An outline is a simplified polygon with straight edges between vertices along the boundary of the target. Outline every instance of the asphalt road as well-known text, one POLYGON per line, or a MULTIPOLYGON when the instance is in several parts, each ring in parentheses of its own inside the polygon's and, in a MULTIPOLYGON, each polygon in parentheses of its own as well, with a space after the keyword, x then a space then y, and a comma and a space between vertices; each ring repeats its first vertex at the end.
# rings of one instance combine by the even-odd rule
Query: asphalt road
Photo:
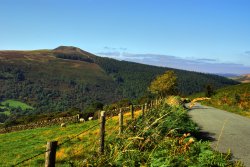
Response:
POLYGON ((216 150, 227 153, 229 149, 233 155, 234 159, 240 160, 246 165, 244 166, 250 167, 250 119, 242 116, 221 110, 211 107, 203 106, 197 103, 190 112, 189 110, 189 114, 194 122, 195 122, 200 126, 202 134, 207 134, 211 141, 211 146, 216 150))

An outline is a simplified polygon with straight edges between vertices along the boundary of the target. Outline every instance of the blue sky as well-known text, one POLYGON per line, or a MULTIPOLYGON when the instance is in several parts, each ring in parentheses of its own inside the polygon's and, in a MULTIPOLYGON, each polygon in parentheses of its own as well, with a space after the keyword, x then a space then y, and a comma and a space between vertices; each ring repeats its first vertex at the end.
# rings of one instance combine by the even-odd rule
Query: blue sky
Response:
POLYGON ((84 50, 104 56, 150 64, 205 72, 236 73, 250 73, 250 0, 0 0, 0 50, 24 50, 41 49, 46 48, 51 49, 61 45, 67 45, 80 47, 84 50))

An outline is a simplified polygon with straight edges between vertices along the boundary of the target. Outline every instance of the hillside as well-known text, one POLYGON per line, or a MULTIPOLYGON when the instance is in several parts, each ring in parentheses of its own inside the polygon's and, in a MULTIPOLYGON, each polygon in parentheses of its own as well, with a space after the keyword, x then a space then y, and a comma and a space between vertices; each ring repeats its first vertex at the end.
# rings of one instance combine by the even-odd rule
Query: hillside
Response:
POLYGON ((231 79, 238 81, 242 83, 250 83, 250 74, 246 74, 241 76, 235 77, 234 77, 231 79))
POLYGON ((237 84, 238 82, 217 75, 201 73, 182 70, 169 68, 165 67, 159 67, 130 62, 126 61, 120 61, 108 58, 94 57, 96 63, 100 65, 109 75, 113 77, 115 81, 119 84, 119 87, 127 97, 139 97, 143 95, 151 81, 158 75, 162 75, 166 70, 173 70, 177 74, 178 80, 178 90, 181 95, 185 96, 193 94, 195 92, 200 92, 204 90, 206 85, 210 84, 215 88, 225 87, 224 86, 237 84))
MULTIPOLYGON (((27 103, 36 109, 31 113, 34 114, 53 111, 63 111, 74 108, 78 108, 81 109, 94 102, 99 101, 103 103, 111 102, 117 99, 121 98, 113 89, 117 87, 110 76, 109 76, 103 71, 101 67, 96 64, 80 60, 63 59, 55 57, 58 53, 58 52, 43 50, 41 51, 29 51, 22 52, 16 51, 0 52, 0 96, 0 100, 15 99, 27 103)), ((23 115, 28 115, 24 111, 23 115)))
POLYGON ((118 135, 119 131, 119 125, 118 116, 107 118, 105 128, 105 141, 104 154, 100 157, 99 150, 99 124, 98 120, 94 120, 83 123, 76 123, 68 125, 65 127, 55 126, 15 132, 4 134, 0 134, 0 149, 9 151, 3 151, 0 155, 0 166, 26 166, 44 166, 44 162, 45 146, 47 141, 58 141, 58 148, 56 152, 56 166, 95 166, 99 167, 106 166, 166 166, 234 166, 242 166, 239 162, 231 161, 231 154, 223 154, 212 150, 208 142, 200 141, 191 135, 196 133, 198 128, 196 124, 190 120, 185 109, 180 106, 173 108, 165 105, 161 105, 145 111, 144 117, 140 110, 135 112, 135 119, 131 119, 130 112, 124 114, 124 132, 118 135))
MULTIPOLYGON (((250 117, 250 83, 242 83, 244 84, 240 84, 219 89, 215 91, 214 95, 211 96, 211 100, 210 100, 203 102, 205 105, 209 105, 218 108, 228 111, 232 112, 245 116, 250 117)), ((194 97, 203 97, 204 95, 204 93, 200 93, 193 96, 194 97)))
POLYGON ((0 101, 11 99, 17 100, 25 103, 33 107, 34 111, 31 113, 27 111, 19 112, 19 116, 24 115, 46 113, 54 111, 84 111, 89 105, 99 103, 105 104, 114 102, 125 98, 134 99, 144 96, 151 81, 158 75, 162 74, 167 70, 174 70, 178 77, 178 89, 181 95, 188 95, 193 93, 202 91, 207 84, 211 84, 216 88, 235 84, 238 82, 214 75, 167 68, 152 66, 100 57, 94 55, 78 48, 62 46, 52 50, 18 51, 0 51, 0 101))

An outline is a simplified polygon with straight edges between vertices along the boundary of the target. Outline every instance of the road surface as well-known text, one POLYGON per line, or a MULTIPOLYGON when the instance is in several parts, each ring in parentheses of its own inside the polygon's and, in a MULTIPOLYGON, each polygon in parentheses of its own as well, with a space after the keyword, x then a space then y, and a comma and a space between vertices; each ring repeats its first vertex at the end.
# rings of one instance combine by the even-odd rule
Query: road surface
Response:
POLYGON ((211 140, 211 146, 216 150, 222 152, 227 153, 229 149, 233 155, 234 159, 242 161, 246 167, 250 167, 250 119, 242 116, 221 110, 211 107, 203 106, 197 103, 189 112, 191 119, 199 125, 201 129, 202 134, 207 134, 211 140))

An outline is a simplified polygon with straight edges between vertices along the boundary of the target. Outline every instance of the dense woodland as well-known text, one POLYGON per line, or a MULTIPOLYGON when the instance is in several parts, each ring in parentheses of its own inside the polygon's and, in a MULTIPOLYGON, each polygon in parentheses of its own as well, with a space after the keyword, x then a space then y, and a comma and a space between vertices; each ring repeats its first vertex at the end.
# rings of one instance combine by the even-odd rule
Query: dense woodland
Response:
MULTIPOLYGON (((157 76, 162 74, 167 70, 174 70, 177 75, 178 91, 180 95, 189 95, 193 93, 203 91, 208 84, 213 86, 214 89, 229 85, 237 84, 237 82, 215 75, 180 70, 146 65, 124 61, 120 61, 108 58, 98 57, 78 49, 77 52, 72 51, 63 53, 64 50, 60 50, 60 54, 56 51, 42 51, 30 52, 0 53, 0 102, 9 99, 14 99, 19 100, 28 104, 35 109, 31 111, 23 111, 15 112, 15 115, 23 115, 38 114, 62 111, 69 111, 76 110, 85 112, 94 104, 109 104, 124 99, 132 100, 149 95, 147 89, 153 79, 157 76)), ((5 120, 7 116, 3 116, 5 120)), ((68 49, 66 47, 62 49, 68 49)))
POLYGON ((207 85, 212 85, 214 89, 215 89, 229 85, 233 85, 238 83, 238 82, 216 75, 188 71, 175 69, 163 67, 159 67, 147 65, 125 61, 120 61, 108 58, 96 57, 95 58, 96 63, 100 65, 119 85, 119 90, 121 90, 124 96, 130 98, 134 98, 142 96, 146 91, 151 82, 156 76, 161 75, 168 70, 173 70, 177 75, 178 91, 181 96, 185 96, 190 95, 194 93, 204 91, 207 85))

